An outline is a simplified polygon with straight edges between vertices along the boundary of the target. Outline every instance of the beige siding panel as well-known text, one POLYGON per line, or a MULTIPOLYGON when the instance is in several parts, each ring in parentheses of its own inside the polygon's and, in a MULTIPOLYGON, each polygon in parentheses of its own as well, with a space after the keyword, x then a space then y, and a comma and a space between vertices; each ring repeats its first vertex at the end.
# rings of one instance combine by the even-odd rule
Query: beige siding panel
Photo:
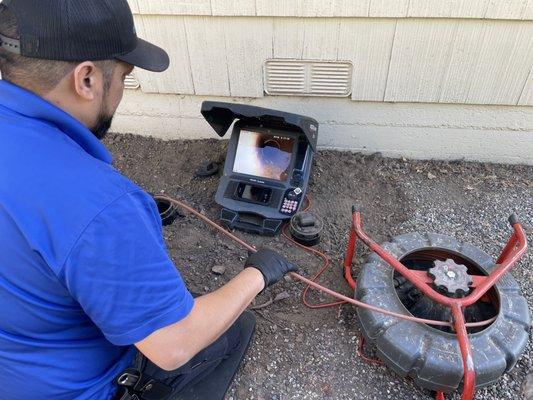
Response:
POLYGON ((210 0, 136 0, 138 4, 138 11, 142 14, 158 14, 181 15, 211 15, 211 5, 210 0))
POLYGON ((305 32, 305 26, 306 20, 290 18, 273 18, 273 38, 272 42, 273 52, 273 58, 283 58, 302 59, 303 57, 305 32))
POLYGON ((533 106, 533 67, 530 72, 527 80, 522 91, 522 93, 520 99, 518 103, 520 105, 526 105, 533 106))
POLYGON ((512 24, 508 24, 503 21, 487 22, 489 26, 485 35, 480 53, 483 57, 484 62, 480 63, 479 76, 483 76, 483 80, 477 79, 466 102, 474 104, 506 104, 515 105, 519 102, 533 65, 533 25, 529 22, 516 22, 512 24), (497 68, 491 68, 490 60, 498 59, 497 68))
POLYGON ((530 19, 533 17, 530 13, 526 11, 530 6, 531 0, 410 0, 408 15, 410 17, 435 18, 474 18, 479 19, 483 18, 492 19, 530 19))
POLYGON ((274 29, 272 42, 273 48, 273 58, 280 58, 303 59, 322 60, 337 60, 341 19, 298 19, 296 18, 284 19, 273 18, 273 23, 274 29))
MULTIPOLYGON (((304 21, 304 43, 302 56, 304 59, 327 60, 337 60, 340 23, 341 19, 313 19, 304 21)), ((292 40, 289 36, 286 40, 292 40)))
POLYGON ((490 0, 488 8, 485 17, 491 19, 521 19, 523 16, 524 9, 527 4, 527 0, 490 0))
POLYGON ((414 17, 433 18, 522 19, 533 20, 533 5, 532 0, 128 0, 133 12, 137 14, 202 15, 247 16, 306 17, 414 17))
POLYGON ((370 0, 256 0, 257 15, 280 16, 324 17, 345 17, 349 16, 356 17, 364 17, 368 16, 370 0))
POLYGON ((300 16, 302 12, 302 0, 293 0, 289 1, 283 0, 256 0, 256 11, 257 15, 272 16, 300 16))
POLYGON ((405 16, 408 0, 294 0, 290 1, 284 0, 256 0, 256 14, 263 16, 282 16, 305 17, 368 17, 369 15, 376 16, 405 16))
POLYGON ((255 0, 211 0, 212 15, 219 16, 256 16, 256 4, 255 0))
POLYGON ((406 17, 408 12, 409 4, 409 0, 371 0, 369 11, 369 17, 406 17))
POLYGON ((533 20, 533 0, 528 0, 524 8, 522 18, 524 20, 533 20))
POLYGON ((224 29, 232 25, 234 21, 229 22, 227 18, 211 17, 185 17, 185 24, 190 60, 193 81, 196 95, 211 95, 230 96, 230 91, 229 74, 228 70, 227 59, 228 51, 224 37, 224 29))
POLYGON ((458 28, 448 69, 444 78, 441 102, 465 103, 474 104, 497 104, 516 105, 519 101, 526 81, 533 65, 533 25, 529 23, 517 22, 510 24, 503 21, 462 21, 458 28))
POLYGON ((158 75, 138 69, 137 75, 144 92, 247 97, 263 97, 263 66, 266 59, 276 58, 342 61, 353 62, 352 101, 431 102, 474 104, 530 105, 531 70, 533 66, 533 23, 526 21, 505 21, 460 19, 316 18, 226 17, 153 15, 135 15, 139 35, 165 48, 171 55, 171 65, 168 71, 158 75))
POLYGON ((457 29, 458 20, 409 20, 398 20, 392 52, 385 97, 385 101, 432 102, 437 102, 440 97, 441 80, 446 71, 452 49, 454 35, 457 29))
POLYGON ((411 17, 432 18, 436 17, 445 18, 484 18, 489 4, 490 0, 410 0, 409 7, 408 16, 411 17))
POLYGON ((369 14, 370 4, 371 0, 309 0, 305 2, 304 12, 303 16, 332 17, 360 17, 358 16, 367 17, 369 14))
POLYGON ((135 15, 136 23, 139 29, 139 35, 161 46, 169 52, 171 63, 169 70, 161 74, 156 74, 141 70, 136 71, 143 91, 151 93, 165 93, 253 97, 263 97, 262 69, 265 60, 272 57, 273 22, 270 18, 225 18, 211 17, 143 16, 135 15))
MULTIPOLYGON (((469 96, 475 81, 480 79, 479 75, 475 74, 475 70, 480 67, 480 47, 482 44, 486 26, 482 22, 475 23, 463 23, 458 26, 457 34, 454 40, 454 47, 451 54, 448 68, 444 76, 441 95, 438 101, 452 103, 460 103, 465 101, 469 96)), ((491 60, 490 64, 492 67, 497 60, 491 60)))
POLYGON ((269 18, 238 18, 229 23, 224 25, 224 35, 227 52, 227 67, 229 79, 230 92, 232 96, 241 97, 263 97, 263 66, 266 59, 272 58, 272 53, 273 21, 269 18))
POLYGON ((385 92, 392 45, 397 21, 390 19, 368 20, 360 19, 350 20, 346 19, 341 22, 338 49, 338 60, 353 60, 353 75, 352 100, 383 101, 385 92))
POLYGON ((194 94, 194 90, 189 59, 186 36, 183 17, 165 16, 151 16, 135 15, 136 26, 140 36, 165 49, 169 54, 171 62, 169 69, 162 73, 155 73, 136 68, 135 73, 141 85, 142 91, 150 93, 169 93, 194 94))

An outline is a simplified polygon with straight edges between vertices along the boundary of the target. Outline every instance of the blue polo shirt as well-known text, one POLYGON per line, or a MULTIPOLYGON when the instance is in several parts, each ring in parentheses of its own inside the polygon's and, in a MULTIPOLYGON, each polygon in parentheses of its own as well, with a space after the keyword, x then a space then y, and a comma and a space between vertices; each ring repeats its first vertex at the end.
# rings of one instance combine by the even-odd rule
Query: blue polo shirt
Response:
POLYGON ((179 321, 188 315, 193 305, 193 300, 167 253, 161 232, 161 223, 156 206, 150 196, 112 167, 110 154, 88 129, 72 117, 42 98, 0 79, 0 396, 1 400, 46 399, 62 400, 110 399, 115 391, 112 381, 120 371, 131 365, 135 352, 133 344, 142 340, 156 330, 179 321))

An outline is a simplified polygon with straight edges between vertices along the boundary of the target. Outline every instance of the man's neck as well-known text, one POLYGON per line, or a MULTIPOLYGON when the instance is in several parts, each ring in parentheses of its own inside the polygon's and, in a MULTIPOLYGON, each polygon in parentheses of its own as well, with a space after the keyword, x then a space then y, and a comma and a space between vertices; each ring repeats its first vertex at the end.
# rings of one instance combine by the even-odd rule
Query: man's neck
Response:
POLYGON ((42 97, 46 100, 67 113, 87 127, 89 127, 90 123, 84 115, 84 113, 80 112, 80 108, 77 103, 76 99, 71 98, 69 94, 58 85, 57 87, 47 93, 42 97))
POLYGON ((87 127, 89 127, 90 123, 84 116, 84 114, 80 112, 76 99, 72 99, 68 92, 64 89, 65 82, 61 82, 53 90, 45 90, 30 82, 23 82, 11 81, 5 80, 8 82, 33 93, 59 108, 80 122, 87 127))

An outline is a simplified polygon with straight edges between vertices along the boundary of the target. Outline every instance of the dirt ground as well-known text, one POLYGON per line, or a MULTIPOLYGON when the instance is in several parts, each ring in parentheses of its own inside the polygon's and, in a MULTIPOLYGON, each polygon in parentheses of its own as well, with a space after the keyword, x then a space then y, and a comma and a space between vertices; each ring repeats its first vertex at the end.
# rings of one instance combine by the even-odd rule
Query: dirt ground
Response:
MULTIPOLYGON (((313 210, 324 219, 324 235, 319 248, 330 256, 334 265, 321 282, 350 296, 349 286, 344 282, 338 261, 343 255, 350 223, 350 207, 355 203, 362 205, 365 228, 380 242, 391 236, 414 231, 446 233, 473 244, 496 256, 510 233, 507 217, 515 211, 525 224, 529 236, 533 238, 533 167, 457 162, 421 162, 322 150, 316 157, 309 193, 313 202, 313 210)), ((235 400, 253 399, 274 400, 297 399, 394 399, 398 400, 433 399, 431 392, 417 388, 411 381, 401 378, 383 366, 369 365, 355 354, 361 330, 353 307, 347 305, 318 311, 306 308, 300 301, 302 284, 285 280, 258 298, 255 304, 262 304, 271 297, 286 291, 288 298, 256 311, 258 324, 252 346, 227 398, 235 400)), ((226 143, 221 141, 162 141, 130 135, 112 134, 105 141, 113 154, 116 167, 152 194, 162 192, 184 200, 210 217, 217 219, 220 209, 213 200, 219 177, 197 178, 194 173, 200 162, 224 158, 226 143)), ((247 254, 245 250, 219 236, 193 217, 185 216, 163 231, 170 254, 192 292, 205 293, 214 290, 240 271, 247 254), (211 270, 214 265, 227 267, 223 276, 215 275, 211 270)), ((478 391, 478 399, 523 399, 523 382, 533 363, 531 343, 515 368, 495 385, 478 391)), ((307 275, 314 274, 321 261, 293 248, 282 237, 268 238, 238 233, 243 238, 256 246, 267 245, 276 249, 298 264, 307 275)), ((533 303, 533 250, 513 270, 531 307, 533 303)), ((326 302, 328 297, 313 294, 312 299, 326 302)), ((359 255, 359 262, 366 256, 366 252, 359 255)))

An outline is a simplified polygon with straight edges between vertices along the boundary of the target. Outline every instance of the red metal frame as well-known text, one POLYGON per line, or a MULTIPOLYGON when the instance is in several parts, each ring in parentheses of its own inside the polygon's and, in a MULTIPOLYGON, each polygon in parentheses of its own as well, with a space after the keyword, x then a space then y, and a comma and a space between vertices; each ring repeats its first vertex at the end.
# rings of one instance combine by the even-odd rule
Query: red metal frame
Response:
MULTIPOLYGON (((352 287, 353 279, 350 272, 358 238, 366 244, 371 250, 377 254, 393 268, 401 274, 427 296, 437 302, 451 308, 454 326, 462 357, 464 371, 464 382, 461 400, 470 400, 474 398, 476 374, 472 351, 462 310, 478 301, 489 289, 493 287, 502 276, 511 269, 516 262, 522 257, 527 248, 527 241, 524 230, 514 215, 508 218, 513 229, 513 233, 498 259, 496 268, 487 276, 474 276, 474 290, 467 296, 459 299, 447 297, 437 292, 430 286, 433 280, 423 272, 410 270, 373 240, 363 231, 361 213, 355 206, 352 215, 352 224, 344 264, 346 278, 352 287)), ((435 399, 444 399, 444 394, 440 391, 435 399)))

